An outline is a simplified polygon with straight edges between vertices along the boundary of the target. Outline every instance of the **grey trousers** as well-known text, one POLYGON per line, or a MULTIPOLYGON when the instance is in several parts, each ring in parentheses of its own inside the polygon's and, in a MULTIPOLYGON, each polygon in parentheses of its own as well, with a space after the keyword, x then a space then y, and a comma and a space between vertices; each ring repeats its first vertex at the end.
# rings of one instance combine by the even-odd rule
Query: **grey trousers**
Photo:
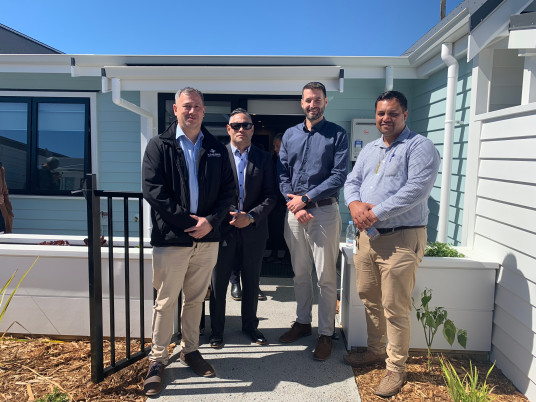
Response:
POLYGON ((296 322, 303 324, 309 324, 312 320, 313 288, 312 283, 312 270, 314 265, 317 273, 319 294, 318 301, 318 334, 330 336, 333 334, 337 299, 337 279, 336 268, 342 224, 338 204, 334 203, 330 205, 314 208, 308 210, 315 218, 303 225, 298 222, 292 213, 287 212, 284 234, 291 256, 291 261, 294 273, 294 290, 297 303, 296 322))

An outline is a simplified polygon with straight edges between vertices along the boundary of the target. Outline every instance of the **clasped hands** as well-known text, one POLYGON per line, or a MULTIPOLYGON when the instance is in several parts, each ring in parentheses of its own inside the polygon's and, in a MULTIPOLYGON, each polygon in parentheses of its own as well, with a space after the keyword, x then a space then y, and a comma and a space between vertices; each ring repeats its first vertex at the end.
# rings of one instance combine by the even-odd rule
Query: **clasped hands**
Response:
POLYGON ((191 227, 184 230, 187 233, 192 237, 196 239, 200 239, 209 233, 213 228, 209 221, 205 217, 201 217, 194 215, 189 216, 197 221, 196 225, 191 227))
POLYGON ((373 225, 378 219, 375 215, 372 209, 375 205, 368 203, 361 202, 357 201, 353 201, 348 205, 352 218, 354 224, 360 232, 361 231, 373 225))
POLYGON ((288 210, 293 213, 300 224, 304 224, 308 222, 314 218, 314 216, 303 208, 307 205, 302 201, 302 195, 287 194, 287 197, 291 199, 286 204, 288 210))

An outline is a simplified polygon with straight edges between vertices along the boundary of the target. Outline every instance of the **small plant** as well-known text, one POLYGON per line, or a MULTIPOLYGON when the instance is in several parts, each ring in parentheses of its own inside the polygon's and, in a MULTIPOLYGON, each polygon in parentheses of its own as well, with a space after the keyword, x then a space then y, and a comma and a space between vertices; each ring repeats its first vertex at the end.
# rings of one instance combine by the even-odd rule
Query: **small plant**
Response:
POLYGON ((470 361, 470 370, 468 371, 464 368, 465 374, 461 380, 460 377, 451 363, 447 360, 441 357, 439 358, 447 390, 454 402, 470 401, 473 402, 488 401, 493 399, 492 392, 495 387, 491 387, 487 384, 487 380, 494 366, 494 363, 488 371, 482 384, 478 384, 478 371, 476 367, 473 367, 470 361))
POLYGON ((457 329, 452 320, 448 319, 448 312, 442 307, 436 307, 432 311, 429 306, 429 303, 432 298, 432 289, 424 289, 421 295, 421 305, 416 308, 414 299, 412 297, 412 304, 416 311, 417 318, 422 324, 424 332, 428 355, 428 370, 430 370, 431 362, 431 347, 436 333, 441 325, 443 325, 443 334, 448 343, 452 346, 456 337, 459 344, 464 348, 466 348, 467 338, 467 331, 462 329, 457 329))
POLYGON ((71 400, 70 399, 66 393, 61 393, 56 386, 55 388, 54 386, 53 393, 46 394, 44 398, 40 398, 35 402, 68 402, 71 400))
POLYGON ((459 252, 450 245, 445 243, 439 242, 435 242, 427 244, 424 255, 432 257, 465 257, 465 255, 459 252))
POLYGON ((15 277, 18 270, 15 271, 4 285, 0 291, 0 322, 1 322, 8 307, 10 303, 21 283, 26 276, 36 263, 39 257, 37 257, 30 267, 23 275, 7 300, 4 305, 4 298, 6 294, 8 287, 15 277))

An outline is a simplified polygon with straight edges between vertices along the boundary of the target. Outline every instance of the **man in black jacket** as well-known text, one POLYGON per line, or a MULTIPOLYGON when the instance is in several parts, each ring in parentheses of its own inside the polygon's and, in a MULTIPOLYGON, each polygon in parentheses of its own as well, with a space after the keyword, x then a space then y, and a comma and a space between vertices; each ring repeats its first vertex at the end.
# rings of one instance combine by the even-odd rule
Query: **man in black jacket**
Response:
POLYGON ((212 332, 209 341, 212 348, 222 348, 223 342, 227 289, 232 268, 239 265, 242 282, 242 298, 241 302, 242 330, 253 342, 262 345, 267 343, 266 337, 257 329, 259 321, 257 315, 259 280, 262 263, 263 252, 268 234, 268 225, 267 218, 275 203, 276 197, 276 188, 270 154, 251 144, 254 128, 251 117, 247 111, 239 108, 231 113, 227 127, 230 139, 227 149, 236 187, 232 210, 222 224, 222 239, 219 250, 218 260, 212 275, 210 303, 211 326, 212 332))
POLYGON ((214 376, 214 368, 198 352, 199 326, 203 302, 210 280, 212 270, 217 260, 220 224, 229 211, 234 198, 235 186, 227 151, 202 125, 205 109, 202 92, 188 87, 177 92, 173 107, 177 120, 163 133, 149 141, 144 154, 142 173, 143 196, 151 206, 153 261, 153 285, 157 292, 153 313, 153 327, 151 351, 149 355, 150 366, 144 384, 145 395, 156 395, 162 390, 162 374, 169 357, 167 350, 172 336, 174 319, 173 315, 181 288, 184 296, 181 319, 181 344, 180 361, 193 369, 196 374, 203 376, 214 376))

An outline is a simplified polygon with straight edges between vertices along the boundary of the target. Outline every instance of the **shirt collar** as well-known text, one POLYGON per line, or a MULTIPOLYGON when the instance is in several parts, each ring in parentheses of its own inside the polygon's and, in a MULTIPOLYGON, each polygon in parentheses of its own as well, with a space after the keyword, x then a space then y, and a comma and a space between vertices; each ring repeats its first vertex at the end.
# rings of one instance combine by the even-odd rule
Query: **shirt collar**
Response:
POLYGON ((326 120, 324 116, 322 119, 322 120, 315 124, 310 131, 308 129, 306 123, 306 121, 304 121, 303 126, 303 131, 306 133, 312 133, 320 131, 326 123, 326 120))
MULTIPOLYGON (((411 132, 407 126, 403 129, 403 130, 393 142, 391 146, 397 143, 398 142, 404 142, 409 136, 411 132)), ((382 137, 376 140, 375 144, 376 146, 388 148, 389 147, 386 147, 382 137)))
MULTIPOLYGON (((180 137, 184 137, 184 139, 187 139, 190 143, 194 144, 193 143, 186 135, 181 128, 179 124, 177 124, 176 133, 176 138, 178 141, 180 137)), ((202 130, 201 129, 198 135, 196 143, 193 145, 198 145, 199 142, 199 144, 203 141, 204 137, 202 130)))
MULTIPOLYGON (((237 150, 240 157, 242 155, 238 149, 231 143, 230 144, 233 155, 236 155, 237 150)), ((249 151, 250 151, 251 145, 245 150, 245 154, 248 155, 249 151)))

